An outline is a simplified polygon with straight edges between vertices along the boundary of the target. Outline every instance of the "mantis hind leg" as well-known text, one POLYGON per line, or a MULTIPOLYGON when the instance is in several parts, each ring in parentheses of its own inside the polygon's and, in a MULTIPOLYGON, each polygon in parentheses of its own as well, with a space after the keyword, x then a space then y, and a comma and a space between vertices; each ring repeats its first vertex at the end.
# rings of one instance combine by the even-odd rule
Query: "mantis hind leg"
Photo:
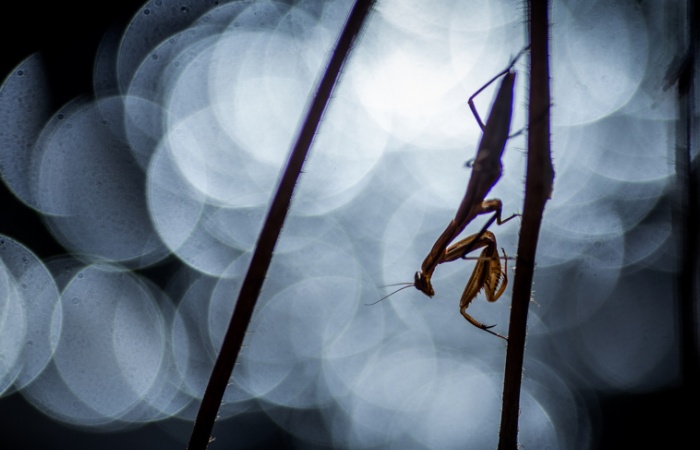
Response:
MULTIPOLYGON (((530 46, 529 44, 520 50, 518 54, 513 58, 507 67, 496 75, 491 79, 471 96, 468 100, 468 104, 478 124, 483 132, 485 125, 480 116, 474 104, 474 99, 483 91, 490 85, 500 77, 510 72, 510 71, 522 54, 529 50, 530 46)), ((468 167, 472 167, 469 164, 468 167)))

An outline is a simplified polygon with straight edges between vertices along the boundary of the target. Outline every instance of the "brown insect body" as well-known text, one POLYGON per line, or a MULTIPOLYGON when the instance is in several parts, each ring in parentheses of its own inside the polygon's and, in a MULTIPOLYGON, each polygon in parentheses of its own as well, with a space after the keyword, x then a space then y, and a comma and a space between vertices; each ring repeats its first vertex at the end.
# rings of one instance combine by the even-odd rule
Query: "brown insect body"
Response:
POLYGON ((470 236, 449 247, 448 246, 468 225, 478 215, 494 212, 494 218, 499 225, 513 218, 501 219, 502 203, 499 199, 484 200, 486 196, 500 178, 502 171, 501 159, 509 134, 512 114, 513 92, 516 73, 510 70, 513 65, 492 79, 469 99, 469 104, 483 131, 465 195, 454 218, 436 241, 422 264, 420 272, 415 273, 414 286, 431 298, 435 293, 430 280, 436 267, 440 264, 462 258, 468 253, 485 246, 460 301, 460 311, 469 322, 478 327, 502 338, 506 338, 488 329, 493 326, 487 326, 479 322, 466 313, 466 308, 483 288, 489 301, 496 301, 502 294, 507 284, 507 276, 500 263, 495 236, 485 229, 475 235, 470 236), (481 122, 472 100, 487 86, 501 75, 504 76, 485 125, 481 122))

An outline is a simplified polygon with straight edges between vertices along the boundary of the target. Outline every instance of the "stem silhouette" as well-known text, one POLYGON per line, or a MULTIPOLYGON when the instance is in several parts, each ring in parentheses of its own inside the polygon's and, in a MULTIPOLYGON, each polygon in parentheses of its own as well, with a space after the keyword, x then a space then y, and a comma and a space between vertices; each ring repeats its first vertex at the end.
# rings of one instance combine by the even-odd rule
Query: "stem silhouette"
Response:
POLYGON ((271 261, 273 252, 290 205, 294 188, 324 111, 327 105, 342 68, 361 29, 375 1, 371 0, 356 0, 330 59, 329 63, 317 87, 276 191, 264 223, 250 264, 242 285, 231 320, 201 403, 188 446, 188 450, 203 450, 207 448, 215 420, 225 391, 237 359, 261 289, 271 261))
POLYGON ((527 9, 530 43, 530 70, 528 112, 528 156, 526 174, 526 188, 513 287, 511 314, 509 328, 504 381, 502 414, 499 436, 498 450, 517 450, 518 421, 527 320, 535 262, 536 250, 544 207, 552 192, 554 173, 551 157, 550 129, 549 40, 549 2, 545 0, 529 0, 527 9))

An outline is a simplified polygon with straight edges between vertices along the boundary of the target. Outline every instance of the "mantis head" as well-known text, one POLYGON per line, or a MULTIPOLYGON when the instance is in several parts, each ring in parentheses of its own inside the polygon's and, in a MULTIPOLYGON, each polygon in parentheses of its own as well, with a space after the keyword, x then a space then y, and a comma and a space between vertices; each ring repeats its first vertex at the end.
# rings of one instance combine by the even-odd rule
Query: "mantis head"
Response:
POLYGON ((429 297, 434 297, 434 290, 431 284, 430 280, 430 276, 426 275, 422 272, 416 272, 414 279, 414 285, 417 289, 425 294, 429 297))

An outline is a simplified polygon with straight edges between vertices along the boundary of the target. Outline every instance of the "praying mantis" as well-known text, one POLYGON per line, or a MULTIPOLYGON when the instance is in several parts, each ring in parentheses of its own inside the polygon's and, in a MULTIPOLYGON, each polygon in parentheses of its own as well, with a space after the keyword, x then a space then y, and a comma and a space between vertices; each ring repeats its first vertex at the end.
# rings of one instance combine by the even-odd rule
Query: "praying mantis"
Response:
POLYGON ((436 241, 421 265, 421 270, 415 274, 413 283, 406 283, 406 287, 413 286, 429 297, 433 297, 435 293, 430 280, 437 265, 461 259, 468 259, 466 255, 475 250, 484 249, 478 259, 475 268, 464 290, 460 300, 460 311, 463 317, 474 326, 506 340, 507 338, 491 330, 494 325, 487 326, 475 319, 465 311, 483 288, 488 301, 495 302, 503 293, 507 285, 507 256, 502 249, 505 269, 501 265, 495 235, 487 229, 495 220, 499 226, 517 216, 516 214, 502 220, 502 203, 500 199, 485 199, 488 193, 501 177, 502 169, 501 158, 509 136, 512 113, 513 95, 516 72, 512 69, 518 59, 530 46, 526 46, 519 52, 506 69, 495 76, 469 98, 468 103, 483 133, 475 158, 471 164, 472 172, 465 195, 454 217, 436 241), (487 121, 483 123, 474 104, 474 98, 500 77, 503 78, 490 111, 487 121), (450 244, 478 215, 495 213, 480 232, 465 238, 451 245, 450 244))

